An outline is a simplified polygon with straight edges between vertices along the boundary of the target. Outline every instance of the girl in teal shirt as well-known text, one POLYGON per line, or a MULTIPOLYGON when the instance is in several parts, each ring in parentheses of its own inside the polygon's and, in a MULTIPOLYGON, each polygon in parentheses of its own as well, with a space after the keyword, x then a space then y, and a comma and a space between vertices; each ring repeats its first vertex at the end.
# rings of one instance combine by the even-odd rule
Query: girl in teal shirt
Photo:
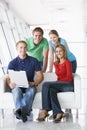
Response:
POLYGON ((49 72, 52 72, 53 68, 54 55, 56 48, 57 45, 62 44, 66 47, 67 55, 68 55, 68 59, 71 61, 72 65, 72 73, 75 73, 76 72, 77 64, 76 58, 72 52, 70 51, 68 46, 66 40, 64 40, 64 39, 59 37, 58 32, 55 30, 51 30, 49 33, 50 40, 49 43, 49 72))

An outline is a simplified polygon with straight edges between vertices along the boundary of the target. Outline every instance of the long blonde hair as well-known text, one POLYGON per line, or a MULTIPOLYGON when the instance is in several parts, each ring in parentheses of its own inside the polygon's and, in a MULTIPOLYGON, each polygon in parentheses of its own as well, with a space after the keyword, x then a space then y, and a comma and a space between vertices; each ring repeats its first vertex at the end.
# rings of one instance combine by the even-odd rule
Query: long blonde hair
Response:
MULTIPOLYGON (((68 60, 66 59, 68 59, 66 49, 64 45, 60 44, 61 45, 57 45, 56 48, 57 50, 57 48, 61 48, 63 50, 64 54, 64 59, 68 60)), ((55 55, 55 61, 59 64, 60 63, 60 59, 58 58, 56 54, 55 55)), ((56 52, 55 51, 55 53, 56 53, 56 52)))

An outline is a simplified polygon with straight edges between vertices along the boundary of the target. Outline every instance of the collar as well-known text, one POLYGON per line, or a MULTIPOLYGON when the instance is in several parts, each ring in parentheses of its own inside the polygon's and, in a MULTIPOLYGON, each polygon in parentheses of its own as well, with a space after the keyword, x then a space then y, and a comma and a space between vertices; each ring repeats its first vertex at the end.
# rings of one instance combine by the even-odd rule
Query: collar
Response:
POLYGON ((19 62, 24 61, 28 58, 28 55, 26 53, 26 57, 23 59, 22 60, 19 56, 17 57, 19 62))

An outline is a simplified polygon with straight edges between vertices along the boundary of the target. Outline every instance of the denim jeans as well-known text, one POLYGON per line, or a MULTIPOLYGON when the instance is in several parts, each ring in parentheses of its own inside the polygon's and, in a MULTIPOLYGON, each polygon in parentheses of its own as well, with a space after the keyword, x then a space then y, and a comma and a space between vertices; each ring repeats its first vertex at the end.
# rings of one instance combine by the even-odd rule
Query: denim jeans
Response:
POLYGON ((26 113, 29 114, 32 108, 32 104, 36 93, 36 87, 30 87, 26 88, 14 87, 16 88, 12 89, 13 100, 14 100, 16 110, 21 109, 23 107, 27 108, 26 109, 26 113))
POLYGON ((77 68, 77 61, 76 60, 71 62, 72 64, 72 73, 75 73, 77 68))
POLYGON ((55 119, 56 114, 60 113, 64 113, 63 112, 61 109, 61 105, 60 107, 59 101, 57 95, 57 93, 61 92, 74 91, 73 82, 45 82, 44 84, 43 82, 42 91, 42 109, 45 109, 49 111, 50 110, 54 111, 53 112, 53 116, 55 119))
POLYGON ((40 60, 39 63, 42 70, 43 67, 43 61, 41 62, 40 60))

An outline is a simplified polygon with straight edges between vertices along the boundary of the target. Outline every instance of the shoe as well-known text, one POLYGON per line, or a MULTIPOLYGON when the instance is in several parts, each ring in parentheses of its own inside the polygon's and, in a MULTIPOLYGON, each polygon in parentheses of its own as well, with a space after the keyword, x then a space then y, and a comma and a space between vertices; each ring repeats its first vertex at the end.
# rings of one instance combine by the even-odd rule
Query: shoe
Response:
MULTIPOLYGON (((64 112, 62 115, 62 118, 66 117, 66 114, 64 112)), ((49 118, 49 120, 52 120, 53 118, 53 113, 49 118)))
POLYGON ((26 113, 27 116, 30 116, 30 113, 26 113))
POLYGON ((21 110, 21 118, 23 122, 26 122, 27 120, 27 116, 25 107, 24 106, 21 110))
POLYGON ((55 123, 59 123, 63 117, 63 114, 60 113, 56 115, 56 117, 53 122, 55 123))
POLYGON ((62 118, 65 118, 66 117, 66 113, 63 113, 62 116, 62 118))
POLYGON ((71 109, 65 109, 65 113, 71 113, 71 109))
POLYGON ((45 118, 49 116, 48 111, 46 110, 42 110, 40 113, 38 118, 36 119, 39 121, 45 121, 45 118))
POLYGON ((16 110, 14 114, 15 114, 17 119, 21 119, 21 109, 17 109, 19 110, 16 110))

